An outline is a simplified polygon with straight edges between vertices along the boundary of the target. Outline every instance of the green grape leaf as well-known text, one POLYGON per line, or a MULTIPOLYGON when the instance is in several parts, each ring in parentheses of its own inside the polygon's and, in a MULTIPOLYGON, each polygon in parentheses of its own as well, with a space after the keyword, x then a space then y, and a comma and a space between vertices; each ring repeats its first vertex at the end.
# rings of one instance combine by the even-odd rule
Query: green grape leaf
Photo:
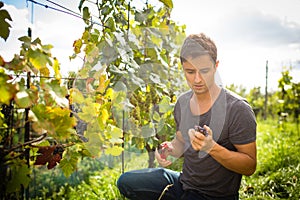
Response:
POLYGON ((29 95, 26 91, 21 91, 17 93, 16 96, 15 100, 17 104, 20 108, 27 108, 31 106, 32 104, 30 100, 29 95))
POLYGON ((82 104, 85 100, 83 95, 79 90, 75 88, 71 88, 70 91, 70 102, 71 104, 74 103, 82 104))
POLYGON ((77 163, 80 155, 78 153, 74 152, 67 152, 65 153, 64 153, 62 158, 59 164, 59 166, 62 170, 65 177, 69 177, 77 168, 77 163))
POLYGON ((153 115, 153 119, 156 121, 160 121, 160 117, 161 118, 158 112, 154 111, 153 115))
POLYGON ((162 42, 162 38, 161 40, 160 35, 157 35, 157 36, 153 34, 151 36, 151 40, 156 46, 160 47, 162 42))
POLYGON ((85 49, 86 57, 86 59, 89 63, 93 63, 96 57, 97 58, 99 54, 99 48, 94 44, 88 44, 85 49))
POLYGON ((168 112, 168 111, 172 110, 172 107, 170 102, 171 98, 167 96, 163 96, 163 97, 160 103, 159 104, 159 112, 164 113, 168 112))
POLYGON ((22 185, 26 188, 27 188, 31 180, 29 174, 30 176, 30 170, 25 162, 19 159, 16 159, 12 162, 14 162, 10 167, 11 172, 12 176, 10 181, 8 182, 7 187, 7 193, 17 192, 21 189, 21 185, 22 185))
POLYGON ((107 26, 112 32, 116 31, 116 27, 115 20, 113 17, 109 17, 105 24, 105 26, 107 26))
MULTIPOLYGON (((12 19, 7 10, 5 10, 1 9, 0 12, 0 28, 1 26, 0 33, 0 37, 4 39, 6 41, 10 33, 10 28, 11 26, 6 20, 12 21, 12 19)), ((0 9, 2 7, 1 5, 0 9)))
POLYGON ((102 136, 100 129, 100 128, 97 123, 97 122, 89 120, 91 121, 88 125, 84 135, 88 140, 88 142, 84 143, 85 148, 88 150, 91 155, 95 157, 99 157, 101 154, 101 149, 103 145, 104 139, 102 136))
POLYGON ((26 47, 30 47, 31 43, 31 38, 27 36, 23 36, 17 39, 24 43, 26 47))
POLYGON ((25 89, 24 87, 17 93, 16 94, 14 99, 17 105, 21 108, 27 108, 31 106, 36 103, 37 103, 38 99, 38 89, 34 86, 32 86, 31 89, 25 89))
POLYGON ((143 138, 146 138, 154 136, 155 134, 156 133, 152 123, 150 123, 147 125, 142 126, 141 131, 141 135, 142 133, 143 138))
POLYGON ((78 8, 81 12, 81 10, 83 5, 85 1, 86 0, 80 0, 78 8))
POLYGON ((46 94, 48 94, 50 95, 45 97, 45 98, 51 102, 51 100, 54 100, 57 104, 58 105, 62 107, 67 108, 68 106, 68 101, 66 97, 68 91, 66 87, 60 85, 60 80, 52 80, 52 81, 48 83, 44 83, 42 86, 45 91, 46 94), (47 99, 48 98, 52 97, 51 98, 53 99, 47 99))
POLYGON ((82 107, 82 112, 79 112, 78 115, 81 119, 87 122, 89 122, 96 117, 97 117, 99 108, 100 106, 100 104, 89 102, 91 103, 85 103, 87 104, 82 107))
POLYGON ((88 7, 84 7, 83 10, 83 19, 86 24, 89 24, 90 16, 89 8, 88 7))
POLYGON ((118 144, 123 142, 123 140, 121 138, 123 137, 123 133, 122 129, 119 128, 115 126, 109 124, 108 126, 108 130, 110 134, 111 137, 109 141, 114 144, 118 144))

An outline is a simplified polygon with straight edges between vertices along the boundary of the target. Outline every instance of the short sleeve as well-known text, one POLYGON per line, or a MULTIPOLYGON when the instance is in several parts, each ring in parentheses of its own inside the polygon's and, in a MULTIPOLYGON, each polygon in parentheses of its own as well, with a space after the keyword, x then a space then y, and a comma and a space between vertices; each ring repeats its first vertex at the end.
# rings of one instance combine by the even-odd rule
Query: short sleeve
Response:
POLYGON ((243 100, 240 100, 235 102, 231 109, 230 118, 229 123, 230 121, 229 130, 229 135, 230 141, 234 144, 245 144, 253 142, 256 140, 256 127, 257 127, 255 115, 251 107, 247 102, 243 100))
POLYGON ((179 131, 180 120, 181 114, 180 104, 178 100, 175 105, 174 110, 173 112, 176 125, 176 131, 179 131))

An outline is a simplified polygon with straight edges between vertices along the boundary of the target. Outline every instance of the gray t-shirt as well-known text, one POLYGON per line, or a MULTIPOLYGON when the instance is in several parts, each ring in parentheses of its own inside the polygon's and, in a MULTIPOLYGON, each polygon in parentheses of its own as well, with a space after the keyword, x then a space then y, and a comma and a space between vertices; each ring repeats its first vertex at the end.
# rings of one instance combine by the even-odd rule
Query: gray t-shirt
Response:
POLYGON ((229 170, 224 167, 215 160, 208 154, 204 152, 194 150, 191 145, 188 134, 188 130, 192 128, 196 125, 207 125, 213 130, 213 139, 219 144, 233 151, 237 151, 233 144, 246 144, 256 140, 256 122, 254 112, 246 100, 231 92, 223 88, 222 89, 218 97, 209 111, 201 115, 193 115, 190 108, 190 100, 194 92, 189 91, 181 95, 177 100, 174 111, 175 119, 177 127, 177 131, 180 131, 185 141, 184 163, 180 179, 184 190, 192 189, 208 195, 218 197, 234 195, 238 194, 242 175, 229 170))

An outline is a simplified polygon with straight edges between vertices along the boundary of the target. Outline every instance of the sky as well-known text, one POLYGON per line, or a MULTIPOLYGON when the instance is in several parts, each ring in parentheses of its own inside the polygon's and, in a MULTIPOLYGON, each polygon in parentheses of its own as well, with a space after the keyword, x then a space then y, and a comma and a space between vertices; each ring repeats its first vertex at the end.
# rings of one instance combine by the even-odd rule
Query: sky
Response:
MULTIPOLYGON (((278 85, 278 80, 281 76, 281 71, 286 67, 292 67, 291 73, 294 82, 300 82, 300 0, 195 0, 173 0, 174 6, 171 17, 175 21, 180 25, 186 24, 186 33, 189 34, 203 32, 214 40, 218 49, 218 59, 220 63, 218 69, 222 84, 227 85, 233 84, 247 88, 260 87, 264 89, 265 85, 266 69, 266 63, 268 60, 268 84, 269 90, 276 90, 278 85)), ((10 35, 6 42, 0 38, 0 54, 6 61, 11 59, 15 53, 18 53, 21 43, 16 39, 27 34, 28 27, 32 28, 32 38, 40 37, 43 44, 53 44, 52 54, 57 57, 61 64, 62 69, 62 73, 66 75, 69 70, 76 71, 82 66, 82 62, 80 58, 70 61, 69 58, 73 52, 72 44, 76 39, 80 38, 84 28, 83 20, 34 4, 25 0, 2 0, 5 4, 4 9, 8 10, 13 20, 10 35)), ((79 0, 51 0, 79 13, 78 10, 79 0)), ((36 1, 46 5, 53 6, 48 0, 37 0, 36 1)), ((140 4, 146 0, 133 0, 132 4, 140 4)), ((151 0, 155 6, 158 0, 151 0)))

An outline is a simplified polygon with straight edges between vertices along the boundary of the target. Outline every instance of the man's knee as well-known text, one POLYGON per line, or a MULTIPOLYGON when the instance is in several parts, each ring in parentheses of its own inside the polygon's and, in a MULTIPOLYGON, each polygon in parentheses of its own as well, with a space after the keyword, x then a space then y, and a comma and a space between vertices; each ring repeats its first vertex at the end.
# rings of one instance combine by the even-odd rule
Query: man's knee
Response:
POLYGON ((128 175, 129 174, 125 173, 121 175, 117 181, 117 186, 119 190, 122 195, 127 196, 130 194, 130 190, 131 190, 129 186, 130 185, 129 182, 130 178, 129 180, 128 175))

